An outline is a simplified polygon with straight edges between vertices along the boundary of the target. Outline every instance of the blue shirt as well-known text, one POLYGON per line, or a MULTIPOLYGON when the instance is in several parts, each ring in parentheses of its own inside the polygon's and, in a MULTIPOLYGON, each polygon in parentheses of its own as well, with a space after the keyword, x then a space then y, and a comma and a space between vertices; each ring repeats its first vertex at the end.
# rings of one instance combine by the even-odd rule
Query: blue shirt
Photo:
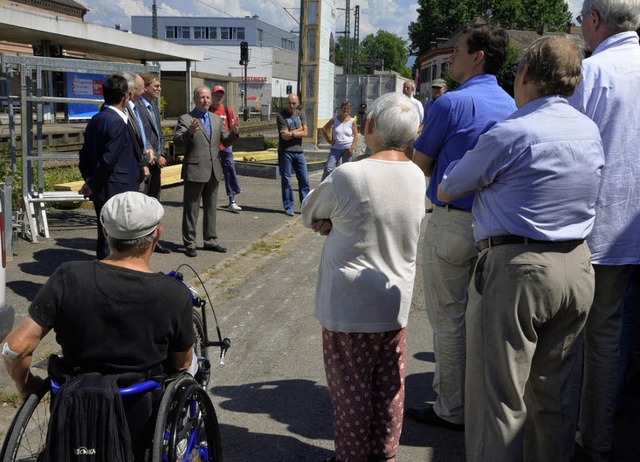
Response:
POLYGON ((510 234, 543 240, 561 241, 586 238, 592 230, 595 214, 595 205, 604 159, 603 147, 597 126, 588 118, 570 106, 564 98, 557 96, 546 96, 528 102, 503 122, 499 122, 479 139, 477 145, 446 173, 441 185, 444 192, 453 196, 477 190, 473 206, 474 236, 477 242, 488 237, 510 234))
MULTIPOLYGON (((496 76, 489 74, 482 74, 470 78, 456 90, 448 92, 438 98, 430 110, 421 135, 412 146, 420 153, 436 160, 426 194, 434 204, 443 205, 437 198, 437 188, 449 164, 453 161, 462 158, 465 152, 473 148, 481 134, 485 132, 497 122, 503 120, 516 110, 515 102, 497 83, 496 76)), ((469 195, 452 202, 456 207, 470 211, 473 203, 473 196, 469 195)))
POLYGON ((634 32, 624 32, 612 36, 600 43, 591 57, 583 61, 583 80, 568 102, 592 119, 599 127, 603 142, 605 155, 605 166, 602 173, 602 184, 596 206, 596 219, 594 229, 588 241, 592 254, 592 261, 597 264, 610 265, 640 264, 640 60, 640 49, 638 35, 634 32))

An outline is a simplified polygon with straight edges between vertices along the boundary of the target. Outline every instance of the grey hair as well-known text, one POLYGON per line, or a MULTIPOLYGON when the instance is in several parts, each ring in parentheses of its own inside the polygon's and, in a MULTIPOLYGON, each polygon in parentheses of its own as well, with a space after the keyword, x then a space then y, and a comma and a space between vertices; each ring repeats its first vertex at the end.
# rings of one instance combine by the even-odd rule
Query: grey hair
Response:
POLYGON ((152 244, 156 234, 155 230, 147 235, 140 238, 129 240, 118 239, 107 235, 107 241, 110 249, 120 253, 133 256, 137 256, 143 254, 152 244))
POLYGON ((373 102, 367 117, 373 120, 373 132, 384 149, 403 149, 415 138, 419 125, 419 114, 412 100, 407 97, 403 93, 393 92, 382 95, 373 102))
POLYGON ((599 13, 600 19, 608 31, 613 34, 623 32, 637 30, 640 26, 640 0, 585 0, 583 6, 582 11, 583 15, 593 10, 599 13))
POLYGON ((129 91, 133 90, 135 86, 135 76, 132 74, 128 72, 123 71, 116 74, 119 75, 123 77, 127 82, 128 87, 129 91))
POLYGON ((194 101, 197 97, 198 99, 199 94, 202 89, 206 89, 210 91, 211 91, 209 87, 205 85, 199 85, 201 86, 197 86, 194 90, 193 95, 194 101))

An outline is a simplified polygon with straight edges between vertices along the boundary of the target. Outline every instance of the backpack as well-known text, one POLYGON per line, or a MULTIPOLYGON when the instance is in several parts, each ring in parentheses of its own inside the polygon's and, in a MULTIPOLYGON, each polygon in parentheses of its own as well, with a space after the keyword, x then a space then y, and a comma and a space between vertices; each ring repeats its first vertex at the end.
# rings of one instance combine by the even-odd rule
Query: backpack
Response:
POLYGON ((65 380, 58 391, 53 397, 44 461, 109 462, 133 462, 131 439, 121 396, 117 384, 117 376, 93 372, 65 376, 65 380))

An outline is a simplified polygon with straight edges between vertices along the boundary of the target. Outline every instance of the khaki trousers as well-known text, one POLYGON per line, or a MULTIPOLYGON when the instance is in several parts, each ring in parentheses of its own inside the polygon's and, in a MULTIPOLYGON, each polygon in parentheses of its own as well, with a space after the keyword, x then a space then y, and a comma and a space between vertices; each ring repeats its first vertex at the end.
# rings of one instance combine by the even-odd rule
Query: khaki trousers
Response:
POLYGON ((469 290, 470 297, 466 320, 467 338, 465 433, 467 461, 506 462, 568 462, 573 453, 579 394, 580 366, 580 336, 593 300, 594 288, 594 272, 590 262, 590 253, 586 243, 577 244, 523 244, 503 245, 487 249, 480 253, 469 290))

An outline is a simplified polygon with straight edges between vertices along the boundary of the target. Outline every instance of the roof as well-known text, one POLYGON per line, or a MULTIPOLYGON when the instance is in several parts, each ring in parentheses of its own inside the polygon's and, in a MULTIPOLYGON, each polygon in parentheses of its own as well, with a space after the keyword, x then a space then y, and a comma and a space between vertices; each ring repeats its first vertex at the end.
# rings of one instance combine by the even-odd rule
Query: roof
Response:
MULTIPOLYGON (((31 45, 38 44, 44 40, 48 40, 53 45, 59 45, 68 50, 99 55, 116 57, 143 62, 154 61, 203 61, 203 53, 195 47, 185 46, 88 23, 63 19, 57 16, 34 12, 27 12, 22 9, 0 6, 0 40, 31 45)), ((68 2, 72 0, 58 0, 68 2)))

